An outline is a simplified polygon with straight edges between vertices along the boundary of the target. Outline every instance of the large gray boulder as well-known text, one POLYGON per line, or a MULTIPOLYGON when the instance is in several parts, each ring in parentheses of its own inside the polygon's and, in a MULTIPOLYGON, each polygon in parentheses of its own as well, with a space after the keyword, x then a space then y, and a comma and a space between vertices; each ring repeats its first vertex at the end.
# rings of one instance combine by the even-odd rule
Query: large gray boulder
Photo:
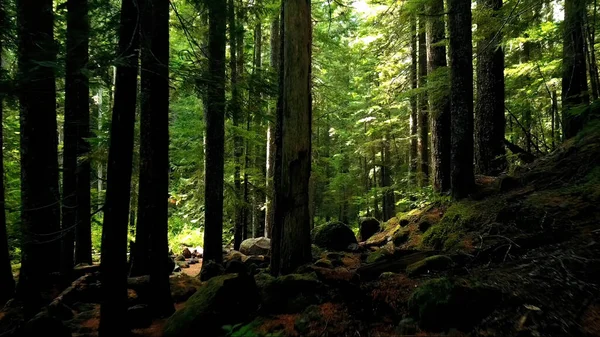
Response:
POLYGON ((271 246, 271 242, 269 238, 260 237, 258 238, 252 238, 245 240, 241 243, 239 251, 243 254, 248 256, 257 255, 268 255, 270 251, 271 246))

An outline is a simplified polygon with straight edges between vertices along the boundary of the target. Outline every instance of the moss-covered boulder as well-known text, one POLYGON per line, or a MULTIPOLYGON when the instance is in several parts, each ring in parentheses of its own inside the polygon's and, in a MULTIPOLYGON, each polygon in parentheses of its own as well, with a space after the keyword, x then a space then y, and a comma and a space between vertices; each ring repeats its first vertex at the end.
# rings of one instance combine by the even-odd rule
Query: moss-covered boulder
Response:
POLYGON ((189 298, 184 308, 177 312, 167 320, 164 332, 164 337, 178 337, 197 336, 199 331, 208 336, 218 336, 223 334, 222 326, 243 321, 257 309, 259 302, 257 287, 253 278, 245 275, 229 274, 212 278, 193 295, 189 298))
POLYGON ((336 251, 346 251, 350 245, 358 243, 354 233, 346 224, 339 222, 331 222, 314 229, 312 235, 314 244, 324 249, 336 251))
POLYGON ((380 222, 376 219, 371 217, 360 218, 360 226, 359 224, 360 232, 360 237, 361 241, 365 241, 375 234, 379 232, 381 230, 381 226, 380 222))
POLYGON ((371 253, 367 256, 366 263, 370 264, 384 260, 390 255, 386 249, 382 248, 379 249, 371 253))
POLYGON ((445 270, 449 268, 453 265, 453 261, 450 257, 443 255, 433 255, 435 256, 428 257, 420 261, 407 266, 406 271, 409 276, 415 276, 427 273, 445 270))
POLYGON ((446 278, 441 278, 428 281, 419 286, 411 296, 408 303, 411 315, 418 320, 419 329, 434 332, 446 331, 453 328, 463 331, 469 331, 484 318, 488 316, 500 302, 501 294, 498 290, 469 282, 464 280, 460 282, 446 278))
POLYGON ((271 245, 271 239, 263 237, 257 238, 251 238, 243 241, 240 246, 240 251, 241 253, 249 256, 254 255, 267 255, 270 253, 271 245))
POLYGON ((322 258, 315 262, 315 266, 325 268, 330 268, 330 269, 334 267, 332 261, 328 260, 330 259, 322 258))
POLYGON ((322 299, 326 296, 326 289, 322 282, 320 282, 316 273, 312 272, 304 274, 291 274, 275 278, 267 273, 260 273, 255 276, 256 283, 259 289, 261 301, 261 311, 268 313, 298 313, 309 305, 320 303, 322 299))

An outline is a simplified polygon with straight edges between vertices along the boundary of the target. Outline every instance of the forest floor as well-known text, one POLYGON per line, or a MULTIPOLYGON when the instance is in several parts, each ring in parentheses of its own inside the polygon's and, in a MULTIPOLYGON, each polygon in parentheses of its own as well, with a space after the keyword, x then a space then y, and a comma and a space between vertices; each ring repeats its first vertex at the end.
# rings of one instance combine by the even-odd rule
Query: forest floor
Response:
MULTIPOLYGON (((600 123, 595 123, 550 154, 505 177, 477 177, 477 191, 467 200, 456 202, 438 202, 423 208, 400 214, 384 223, 367 239, 355 244, 344 226, 332 224, 316 229, 313 248, 313 263, 299 269, 296 274, 275 278, 267 274, 268 256, 248 256, 236 251, 225 252, 226 268, 213 268, 216 276, 203 283, 199 278, 201 263, 194 264, 171 277, 171 288, 177 311, 170 319, 151 320, 144 302, 149 296, 146 277, 129 279, 129 321, 135 336, 197 336, 375 336, 600 336, 600 173, 600 123)), ((47 310, 55 325, 44 324, 44 330, 64 328, 62 336, 96 336, 99 316, 99 285, 97 273, 89 273, 70 296, 47 310)), ((0 314, 0 336, 6 331, 18 332, 7 328, 17 319, 7 306, 0 314)))

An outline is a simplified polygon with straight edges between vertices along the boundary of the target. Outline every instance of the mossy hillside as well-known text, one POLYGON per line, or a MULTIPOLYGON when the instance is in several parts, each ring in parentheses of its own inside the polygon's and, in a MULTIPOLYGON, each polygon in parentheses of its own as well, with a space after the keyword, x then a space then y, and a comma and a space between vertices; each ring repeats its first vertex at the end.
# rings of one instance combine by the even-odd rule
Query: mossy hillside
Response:
POLYGON ((456 251, 469 250, 468 243, 468 232, 476 230, 487 224, 494 222, 498 213, 506 203, 505 199, 501 195, 497 197, 479 201, 475 200, 466 200, 452 203, 446 210, 441 219, 438 223, 434 224, 424 233, 422 242, 421 249, 431 249, 451 251, 456 251))

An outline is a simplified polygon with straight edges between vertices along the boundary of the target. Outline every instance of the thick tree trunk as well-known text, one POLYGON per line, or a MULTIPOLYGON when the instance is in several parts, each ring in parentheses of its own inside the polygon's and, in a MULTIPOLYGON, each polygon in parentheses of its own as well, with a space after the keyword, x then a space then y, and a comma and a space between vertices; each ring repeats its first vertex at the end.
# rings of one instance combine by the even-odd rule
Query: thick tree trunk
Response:
POLYGON ((298 267, 311 261, 309 194, 309 183, 311 168, 311 127, 312 121, 311 86, 311 55, 312 29, 310 0, 288 0, 283 3, 282 16, 282 38, 283 43, 282 54, 280 99, 277 124, 277 152, 275 164, 275 229, 271 244, 280 247, 271 262, 271 271, 275 274, 287 274, 292 272, 298 267))
POLYGON ((61 246, 60 235, 60 202, 58 165, 55 74, 53 66, 56 61, 56 48, 54 44, 53 33, 54 16, 52 0, 18 0, 17 5, 17 18, 19 42, 18 55, 19 83, 21 157, 21 195, 22 261, 17 294, 25 302, 25 317, 32 317, 42 304, 41 290, 46 284, 48 274, 59 270, 61 246))
MULTIPOLYGON (((417 134, 418 130, 417 126, 418 118, 418 103, 417 96, 415 93, 410 99, 411 108, 410 119, 410 156, 409 175, 409 179, 413 184, 416 180, 418 157, 418 136, 417 134)), ((411 89, 416 90, 418 85, 417 70, 418 61, 417 56, 417 34, 416 17, 411 16, 410 30, 411 34, 410 51, 411 49, 411 66, 410 71, 411 85, 411 89)))
MULTIPOLYGON (((274 128, 275 124, 272 120, 268 122, 267 139, 267 155, 266 166, 267 170, 266 177, 266 192, 265 215, 265 237, 271 237, 271 231, 274 221, 274 211, 272 202, 275 192, 273 186, 274 163, 275 155, 275 143, 274 128)), ((270 65, 277 74, 279 70, 280 46, 280 25, 279 16, 278 14, 271 24, 271 38, 270 42, 271 52, 270 65)), ((270 116, 274 121, 276 117, 276 108, 272 110, 270 116)))
MULTIPOLYGON (((430 90, 428 95, 432 129, 432 166, 433 186, 436 191, 441 192, 446 192, 450 190, 450 155, 451 151, 450 142, 451 135, 450 130, 450 107, 448 93, 445 86, 436 91, 430 90)), ((428 74, 436 73, 440 78, 439 80, 443 83, 449 82, 447 75, 446 46, 440 43, 445 40, 444 4, 443 0, 433 0, 426 8, 429 18, 427 24, 428 74)))
POLYGON ((576 135, 583 127, 585 117, 585 113, 582 108, 589 103, 586 69, 585 49, 583 28, 584 26, 584 18, 586 14, 586 2, 583 0, 565 0, 565 19, 563 24, 564 30, 563 45, 563 71, 562 84, 563 120, 563 138, 566 140, 576 135))
MULTIPOLYGON (((15 288, 15 284, 12 273, 10 255, 8 243, 7 227, 5 209, 4 167, 3 162, 3 156, 0 152, 0 308, 9 299, 13 297, 15 288)), ((0 69, 3 61, 3 54, 4 38, 7 34, 6 29, 6 24, 5 1, 0 1, 0 69)), ((3 120, 3 116, 4 90, 0 90, 0 126, 3 120)), ((3 128, 0 127, 0 149, 3 149, 3 128)), ((4 82, 4 71, 0 72, 0 83, 4 82)))
POLYGON ((418 127, 418 145, 419 167, 420 172, 419 179, 419 186, 427 186, 429 182, 429 122, 428 105, 426 89, 427 85, 427 55, 426 32, 425 18, 421 17, 419 19, 418 48, 418 87, 422 90, 419 95, 419 104, 418 127))
POLYGON ((225 55, 227 8, 225 0, 213 0, 208 3, 209 13, 209 41, 208 45, 209 57, 209 85, 207 89, 208 110, 205 114, 206 131, 205 188, 204 192, 205 198, 204 260, 222 263, 223 197, 224 159, 224 129, 225 107, 225 55))
POLYGON ((102 298, 100 314, 100 325, 99 332, 101 337, 106 337, 118 335, 126 335, 128 331, 126 318, 127 308, 127 239, 131 185, 133 149, 134 127, 136 109, 139 35, 138 16, 138 0, 123 0, 121 11, 121 20, 119 32, 119 53, 121 60, 117 68, 114 103, 112 114, 108 163, 107 170, 107 185, 102 238, 101 263, 102 298))
MULTIPOLYGON (((485 175, 498 175, 507 168, 504 143, 505 135, 505 116, 504 101, 505 97, 504 76, 504 54, 501 44, 502 35, 491 29, 484 29, 485 22, 481 22, 482 27, 487 34, 477 45, 478 56, 477 67, 477 100, 475 108, 475 158, 476 172, 485 175)), ((498 19, 497 12, 501 10, 503 0, 478 0, 478 6, 484 9, 493 11, 493 19, 498 19)), ((484 20, 489 21, 490 17, 484 20)))
POLYGON ((141 122, 139 195, 137 228, 143 228, 148 235, 142 239, 147 240, 146 246, 150 249, 143 252, 150 262, 143 274, 150 274, 150 288, 152 292, 151 307, 154 315, 158 317, 167 317, 175 311, 170 291, 168 263, 168 204, 169 182, 169 60, 169 3, 161 0, 147 0, 142 12, 140 43, 141 47, 141 122))
POLYGON ((451 186, 452 196, 456 199, 464 198, 469 194, 474 186, 473 157, 473 76, 472 58, 471 2, 467 0, 448 0, 449 10, 449 50, 451 70, 450 75, 451 91, 450 95, 451 103, 451 186))
POLYGON ((243 152, 243 139, 239 130, 242 118, 238 84, 237 51, 237 30, 234 0, 228 0, 229 35, 230 53, 231 86, 232 94, 230 106, 234 129, 234 186, 236 203, 235 216, 234 239, 234 249, 238 250, 243 239, 243 226, 244 222, 243 215, 243 211, 241 205, 241 199, 243 192, 241 182, 241 171, 243 152))

